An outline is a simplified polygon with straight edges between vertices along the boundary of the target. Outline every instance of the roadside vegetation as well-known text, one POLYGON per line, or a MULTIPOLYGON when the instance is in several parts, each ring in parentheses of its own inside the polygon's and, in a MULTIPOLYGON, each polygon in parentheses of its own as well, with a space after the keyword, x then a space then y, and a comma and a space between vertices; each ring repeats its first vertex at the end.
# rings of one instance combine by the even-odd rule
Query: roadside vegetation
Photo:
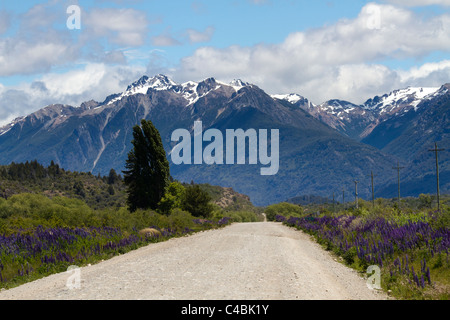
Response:
POLYGON ((129 156, 124 177, 112 169, 107 176, 67 171, 52 162, 46 167, 35 161, 0 166, 0 288, 9 288, 58 272, 66 271, 71 265, 80 266, 95 263, 149 244, 206 230, 220 228, 234 222, 245 222, 262 221, 263 217, 246 197, 228 189, 209 185, 187 184, 176 181, 170 176, 158 133, 149 121, 143 121, 140 126, 134 127, 134 147, 129 156))
POLYGON ((311 235, 327 250, 335 254, 338 260, 367 276, 372 276, 367 271, 370 266, 378 266, 381 271, 381 288, 397 299, 420 300, 448 300, 450 296, 450 263, 449 259, 450 239, 450 196, 443 195, 440 212, 433 208, 433 197, 429 195, 422 195, 417 198, 407 198, 403 200, 399 211, 396 200, 377 199, 374 204, 360 199, 358 210, 353 202, 345 205, 311 205, 303 207, 297 205, 285 203, 269 206, 266 211, 268 219, 280 222, 303 231, 311 235))
MULTIPOLYGON (((234 222, 246 222, 261 221, 262 217, 256 208, 236 195, 232 207, 219 207, 212 199, 219 200, 224 192, 223 188, 207 185, 194 185, 172 182, 156 210, 140 208, 131 213, 125 203, 125 186, 120 178, 113 184, 115 192, 113 195, 103 192, 109 188, 108 178, 64 171, 57 177, 46 177, 41 180, 17 180, 9 178, 0 180, 0 190, 11 195, 6 199, 0 196, 0 288, 8 288, 58 272, 65 272, 70 265, 82 266, 95 263, 149 244, 191 234, 197 232, 222 227, 234 222), (77 194, 73 188, 73 180, 79 181, 86 188, 84 197, 77 194), (188 212, 190 206, 195 206, 196 200, 203 211, 188 212), (52 186, 49 180, 53 181, 52 192, 45 186, 52 186), (18 189, 14 189, 18 185, 22 186, 18 189)), ((8 171, 8 166, 0 168, 8 171)))

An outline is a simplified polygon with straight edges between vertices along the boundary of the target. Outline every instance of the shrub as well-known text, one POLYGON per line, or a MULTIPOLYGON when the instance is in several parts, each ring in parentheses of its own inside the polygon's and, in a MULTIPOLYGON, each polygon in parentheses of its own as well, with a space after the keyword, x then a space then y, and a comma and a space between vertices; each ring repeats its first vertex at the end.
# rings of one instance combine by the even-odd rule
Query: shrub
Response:
POLYGON ((186 188, 185 195, 182 202, 181 206, 183 210, 190 212, 194 217, 202 217, 207 218, 211 216, 214 208, 212 204, 210 203, 211 199, 210 195, 205 191, 203 191, 198 185, 194 185, 186 188))
POLYGON ((179 230, 192 227, 194 224, 193 219, 194 221, 194 217, 188 212, 180 210, 182 209, 177 208, 172 211, 172 212, 168 217, 168 221, 172 229, 173 228, 179 230))
POLYGON ((139 231, 139 235, 143 237, 159 237, 161 236, 161 232, 159 230, 152 228, 144 228, 146 229, 142 229, 139 231))
POLYGON ((287 217, 301 217, 303 214, 303 209, 301 206, 289 203, 284 202, 282 203, 276 204, 268 206, 265 210, 266 216, 268 221, 275 221, 275 219, 277 215, 281 215, 287 217))
POLYGON ((357 255, 357 251, 355 247, 351 247, 350 249, 346 251, 343 255, 343 257, 346 263, 349 265, 353 264, 357 255))
POLYGON ((160 201, 158 205, 158 210, 162 213, 168 215, 173 209, 177 208, 181 208, 183 199, 186 191, 184 186, 178 182, 171 182, 166 189, 165 194, 160 201))
POLYGON ((226 216, 231 218, 233 222, 255 222, 262 221, 262 216, 259 216, 257 213, 249 211, 232 211, 226 213, 226 216))

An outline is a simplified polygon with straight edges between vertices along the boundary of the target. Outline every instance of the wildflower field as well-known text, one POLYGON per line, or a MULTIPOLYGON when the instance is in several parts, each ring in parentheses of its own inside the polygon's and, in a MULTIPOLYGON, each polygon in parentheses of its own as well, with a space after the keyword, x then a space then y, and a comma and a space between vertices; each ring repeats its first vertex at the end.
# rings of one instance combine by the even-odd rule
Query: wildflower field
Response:
POLYGON ((369 266, 376 265, 381 269, 381 287, 394 297, 400 299, 441 299, 448 300, 450 296, 450 265, 449 260, 450 238, 450 207, 446 208, 440 212, 430 210, 428 211, 384 214, 379 212, 371 213, 366 210, 341 211, 336 213, 326 212, 304 213, 296 216, 276 215, 274 220, 296 228, 314 236, 323 247, 340 257, 341 261, 361 272, 366 273, 369 266))
POLYGON ((169 215, 163 215, 150 210, 140 210, 132 214, 125 208, 111 208, 103 210, 92 210, 82 201, 64 198, 48 199, 41 195, 29 194, 21 194, 0 202, 0 267, 0 288, 10 288, 54 273, 66 271, 69 266, 75 265, 80 267, 88 264, 92 264, 149 244, 187 235, 204 230, 223 227, 231 222, 230 218, 221 216, 209 219, 194 218, 190 213, 176 209, 169 215), (153 228, 158 232, 145 234, 138 232, 146 228, 153 228))

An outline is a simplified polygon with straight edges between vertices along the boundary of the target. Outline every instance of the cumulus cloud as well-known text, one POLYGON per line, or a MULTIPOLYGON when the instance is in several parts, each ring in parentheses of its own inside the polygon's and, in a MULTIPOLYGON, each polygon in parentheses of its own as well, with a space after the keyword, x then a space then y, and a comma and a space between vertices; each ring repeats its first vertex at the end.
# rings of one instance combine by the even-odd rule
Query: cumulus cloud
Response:
MULTIPOLYGON (((127 86, 145 73, 146 66, 127 66, 126 51, 148 43, 148 21, 145 13, 132 9, 124 9, 110 8, 81 10, 81 30, 70 31, 66 26, 66 11, 69 1, 49 0, 49 1, 31 6, 28 10, 14 17, 17 21, 13 30, 0 39, 0 77, 46 73, 29 83, 6 86, 0 85, 0 125, 16 117, 26 115, 50 104, 60 103, 78 106, 84 101, 92 99, 102 101, 110 94, 123 91, 127 86), (70 66, 74 70, 63 72, 70 66)), ((0 33, 10 31, 10 17, 5 11, 0 11, 0 33)))
POLYGON ((128 85, 143 75, 146 71, 144 67, 116 66, 110 66, 100 63, 90 63, 81 68, 63 73, 49 73, 36 80, 31 83, 25 83, 14 87, 6 88, 0 85, 0 127, 17 117, 29 114, 38 110, 50 104, 68 104, 76 107, 88 100, 93 99, 100 102, 104 100, 108 95, 124 91, 128 85))
POLYGON ((149 22, 143 12, 132 9, 123 9, 107 8, 105 9, 95 9, 90 12, 87 12, 84 19, 87 31, 92 36, 103 36, 108 38, 112 43, 127 46, 138 46, 144 44, 146 40, 147 30, 149 22))
POLYGON ((398 71, 402 83, 408 83, 415 86, 419 86, 422 84, 426 83, 430 86, 438 86, 450 82, 450 60, 445 60, 443 61, 430 63, 426 63, 420 66, 412 68, 406 71, 398 71))
MULTIPOLYGON (((450 51, 450 16, 445 14, 426 19, 413 13, 407 9, 394 6, 371 3, 363 7, 359 15, 354 19, 343 19, 334 24, 302 32, 291 33, 281 44, 259 44, 251 47, 233 46, 221 49, 212 47, 200 47, 193 55, 184 58, 174 76, 182 81, 213 76, 219 79, 230 80, 239 77, 252 82, 271 93, 286 93, 295 92, 305 95, 317 103, 333 98, 345 99, 358 102, 375 94, 407 84, 407 71, 400 73, 382 65, 383 61, 395 59, 419 59, 436 50, 450 51)), ((426 76, 421 76, 422 81, 426 82, 426 76)))
POLYGON ((66 63, 67 62, 73 60, 74 56, 77 56, 77 50, 66 45, 65 43, 56 41, 54 42, 43 42, 39 41, 35 43, 31 43, 21 40, 16 41, 9 39, 0 41, 0 76, 5 76, 21 74, 29 74, 48 71, 53 65, 66 63))
MULTIPOLYGON (((52 66, 69 62, 79 56, 79 49, 75 46, 71 46, 71 40, 66 31, 53 29, 54 24, 62 17, 57 11, 61 7, 52 5, 54 3, 36 4, 18 17, 20 22, 13 35, 9 34, 5 37, 0 38, 0 76, 7 76, 21 74, 29 74, 49 71, 52 66)), ((6 22, 0 22, 0 33, 7 30, 9 25, 7 14, 3 12, 0 16, 1 21, 5 16, 6 22)))
MULTIPOLYGON (((118 9, 114 8, 94 9, 90 11, 82 11, 82 30, 78 32, 69 30, 66 26, 66 8, 63 2, 54 0, 35 5, 20 15, 18 26, 14 33, 0 39, 0 76, 25 75, 46 72, 51 72, 53 67, 63 66, 81 61, 88 61, 100 63, 122 64, 126 62, 126 57, 120 49, 121 46, 134 47, 146 44, 147 38, 149 21, 143 12, 132 9, 118 9)), ((9 28, 9 17, 6 12, 0 11, 0 34, 9 28)))
POLYGON ((192 29, 187 29, 186 32, 187 37, 190 43, 192 44, 194 43, 209 42, 213 36, 215 31, 214 27, 210 26, 203 31, 199 31, 192 29))
POLYGON ((388 2, 397 5, 407 6, 409 7, 420 6, 439 5, 446 6, 450 6, 450 0, 385 0, 388 2))

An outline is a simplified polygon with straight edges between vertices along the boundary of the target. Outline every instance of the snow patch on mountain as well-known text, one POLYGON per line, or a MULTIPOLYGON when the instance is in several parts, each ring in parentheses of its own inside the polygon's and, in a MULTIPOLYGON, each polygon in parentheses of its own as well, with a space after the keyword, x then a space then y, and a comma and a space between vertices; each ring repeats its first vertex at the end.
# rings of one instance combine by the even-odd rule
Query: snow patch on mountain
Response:
POLYGON ((304 99, 304 97, 303 97, 298 94, 275 94, 270 96, 275 99, 284 100, 289 102, 293 104, 297 103, 299 101, 304 99))
POLYGON ((381 114, 388 113, 392 113, 401 112, 404 107, 412 107, 416 111, 418 106, 423 100, 433 98, 435 94, 439 91, 440 87, 408 87, 408 88, 396 90, 388 94, 368 100, 364 105, 365 108, 377 111, 381 114))
POLYGON ((4 135, 5 134, 11 130, 14 126, 16 124, 26 118, 24 117, 20 117, 16 118, 8 124, 2 127, 0 127, 0 136, 4 135))
POLYGON ((138 94, 146 94, 150 88, 157 91, 168 90, 177 85, 174 81, 170 79, 164 75, 160 74, 151 78, 144 76, 137 81, 127 87, 127 90, 115 98, 110 100, 107 104, 107 106, 125 97, 138 94))
MULTIPOLYGON (((151 78, 144 76, 139 80, 128 86, 127 90, 120 94, 113 96, 107 101, 106 105, 110 105, 117 101, 121 100, 125 97, 137 94, 146 94, 149 89, 158 91, 169 90, 181 95, 188 102, 186 106, 190 106, 196 103, 200 99, 205 96, 210 92, 218 89, 222 86, 232 87, 236 92, 246 86, 249 86, 250 84, 239 79, 233 81, 229 83, 218 81, 212 78, 204 81, 212 81, 216 83, 215 87, 206 92, 200 93, 198 91, 199 85, 201 82, 188 81, 180 85, 164 75, 161 74, 151 78)), ((105 105, 101 105, 95 108, 97 109, 102 107, 105 105)))
POLYGON ((198 84, 197 82, 189 81, 187 82, 182 84, 181 87, 181 92, 180 92, 184 98, 188 101, 188 105, 187 106, 194 104, 198 101, 199 97, 197 92, 198 84))
POLYGON ((232 80, 229 84, 236 92, 247 86, 251 85, 250 84, 239 79, 232 80))
POLYGON ((349 114, 353 113, 353 111, 361 109, 361 107, 346 101, 336 100, 330 100, 317 106, 318 111, 327 113, 329 114, 341 116, 343 114, 349 114))

